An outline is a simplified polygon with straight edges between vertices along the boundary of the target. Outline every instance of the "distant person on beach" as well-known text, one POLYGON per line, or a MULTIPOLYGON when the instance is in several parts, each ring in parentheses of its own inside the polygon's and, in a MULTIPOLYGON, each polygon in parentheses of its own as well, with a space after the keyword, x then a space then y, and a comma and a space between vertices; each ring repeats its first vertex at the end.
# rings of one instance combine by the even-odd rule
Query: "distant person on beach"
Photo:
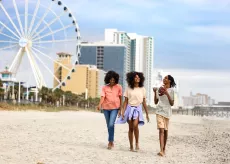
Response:
POLYGON ((148 112, 146 102, 146 91, 144 87, 144 81, 145 79, 143 73, 135 72, 131 72, 127 74, 127 78, 126 78, 128 85, 124 93, 125 100, 124 101, 122 113, 122 117, 119 117, 116 122, 118 124, 124 123, 128 122, 129 126, 129 131, 128 133, 130 145, 130 151, 139 151, 139 130, 138 125, 144 125, 144 120, 143 116, 142 107, 143 106, 145 110, 147 120, 149 123, 149 119, 148 112), (134 150, 133 141, 133 134, 135 137, 136 145, 135 150, 134 150))
POLYGON ((119 80, 119 74, 113 71, 108 71, 104 79, 105 84, 106 84, 102 89, 100 102, 97 108, 97 110, 103 109, 103 112, 105 117, 108 130, 108 141, 109 141, 108 145, 108 149, 110 149, 114 147, 114 126, 117 115, 121 115, 122 94, 122 89, 121 85, 118 84, 119 80))
POLYGON ((153 88, 154 94, 154 103, 157 104, 156 117, 157 123, 157 127, 159 130, 160 151, 158 154, 159 156, 163 156, 165 155, 166 141, 167 143, 168 133, 169 120, 172 114, 172 111, 171 106, 175 105, 174 104, 174 92, 173 88, 177 85, 176 84, 173 77, 170 75, 168 75, 164 77, 163 82, 163 86, 162 86, 159 88, 153 88))

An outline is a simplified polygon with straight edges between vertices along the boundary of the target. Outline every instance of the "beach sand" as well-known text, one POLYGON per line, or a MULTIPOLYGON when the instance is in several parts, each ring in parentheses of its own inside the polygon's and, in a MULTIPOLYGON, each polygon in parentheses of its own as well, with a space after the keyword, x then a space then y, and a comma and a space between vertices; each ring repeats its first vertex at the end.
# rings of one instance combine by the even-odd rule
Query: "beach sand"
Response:
POLYGON ((159 164, 163 163, 178 164, 201 164, 205 163, 214 164, 230 164, 230 121, 220 120, 210 120, 198 117, 188 116, 174 115, 170 121, 169 132, 169 137, 165 157, 160 157, 156 155, 159 151, 158 132, 156 128, 156 122, 155 115, 150 116, 151 122, 146 124, 140 128, 140 146, 141 150, 138 152, 130 152, 127 132, 128 128, 128 124, 116 125, 115 134, 115 148, 112 150, 107 150, 107 131, 104 117, 102 113, 84 112, 53 112, 53 113, 29 111, 24 112, 0 111, 0 143, 1 147, 0 154, 0 164, 36 164, 39 162, 46 164, 109 164, 159 164))

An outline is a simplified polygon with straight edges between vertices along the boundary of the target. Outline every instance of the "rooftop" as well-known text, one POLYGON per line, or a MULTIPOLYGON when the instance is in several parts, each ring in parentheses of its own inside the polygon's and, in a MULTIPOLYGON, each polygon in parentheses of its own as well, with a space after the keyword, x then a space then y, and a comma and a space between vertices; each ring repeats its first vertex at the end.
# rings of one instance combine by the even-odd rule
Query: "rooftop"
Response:
POLYGON ((215 105, 226 106, 230 106, 230 102, 217 102, 219 103, 215 105))
POLYGON ((13 73, 8 71, 8 70, 4 70, 6 71, 0 72, 0 74, 11 74, 13 73))
POLYGON ((66 55, 71 56, 73 55, 65 52, 59 52, 55 54, 60 55, 66 55))
POLYGON ((12 72, 8 71, 8 67, 5 67, 5 69, 2 73, 1 71, 0 74, 12 74, 12 72))

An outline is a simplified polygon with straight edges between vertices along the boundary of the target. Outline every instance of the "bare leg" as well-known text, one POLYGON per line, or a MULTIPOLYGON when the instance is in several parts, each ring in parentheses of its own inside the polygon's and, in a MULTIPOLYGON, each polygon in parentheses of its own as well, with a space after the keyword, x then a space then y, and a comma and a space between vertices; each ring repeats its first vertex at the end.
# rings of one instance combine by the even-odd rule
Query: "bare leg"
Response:
POLYGON ((128 133, 130 145, 130 151, 133 151, 133 132, 134 134, 133 121, 131 120, 128 121, 129 127, 129 132, 128 133))
POLYGON ((133 123, 134 127, 134 133, 136 144, 136 150, 139 150, 139 128, 138 127, 139 119, 138 117, 135 121, 134 119, 134 125, 133 123))
POLYGON ((164 130, 165 129, 161 128, 159 130, 159 134, 160 148, 160 152, 158 154, 159 156, 163 156, 164 154, 164 130))
POLYGON ((165 155, 166 146, 168 135, 168 130, 164 130, 164 146, 163 151, 165 155))

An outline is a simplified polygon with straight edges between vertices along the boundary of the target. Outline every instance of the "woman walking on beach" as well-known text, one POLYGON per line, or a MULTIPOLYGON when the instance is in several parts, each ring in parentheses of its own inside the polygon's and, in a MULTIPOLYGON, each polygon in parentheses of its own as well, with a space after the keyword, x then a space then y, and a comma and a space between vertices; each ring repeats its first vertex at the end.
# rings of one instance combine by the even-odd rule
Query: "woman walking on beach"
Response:
POLYGON ((129 131, 128 133, 130 145, 130 151, 134 151, 133 140, 133 134, 135 137, 136 145, 135 150, 138 151, 139 149, 139 130, 138 125, 144 125, 144 120, 142 110, 142 106, 144 107, 146 114, 147 121, 149 122, 149 118, 148 113, 146 102, 146 91, 144 87, 144 81, 145 79, 143 73, 135 72, 131 72, 127 74, 127 78, 128 88, 126 88, 124 95, 125 99, 124 101, 122 113, 122 117, 118 118, 117 123, 124 123, 128 122, 129 126, 129 131))
POLYGON ((120 111, 122 100, 122 87, 118 84, 119 80, 119 74, 113 71, 108 71, 104 79, 105 84, 106 84, 102 89, 100 102, 97 108, 98 110, 103 109, 103 112, 105 117, 108 130, 108 141, 109 141, 108 145, 108 149, 112 149, 110 148, 114 147, 114 126, 117 115, 121 116, 121 109, 120 111))
POLYGON ((175 105, 174 104, 174 92, 173 88, 177 85, 176 84, 173 77, 170 75, 168 75, 164 77, 163 82, 163 86, 159 88, 153 88, 154 94, 154 103, 157 104, 156 118, 157 122, 157 127, 159 130, 159 136, 160 148, 160 152, 157 154, 160 156, 164 156, 165 154, 165 150, 168 136, 168 132, 169 120, 172 114, 172 111, 171 106, 175 105))

